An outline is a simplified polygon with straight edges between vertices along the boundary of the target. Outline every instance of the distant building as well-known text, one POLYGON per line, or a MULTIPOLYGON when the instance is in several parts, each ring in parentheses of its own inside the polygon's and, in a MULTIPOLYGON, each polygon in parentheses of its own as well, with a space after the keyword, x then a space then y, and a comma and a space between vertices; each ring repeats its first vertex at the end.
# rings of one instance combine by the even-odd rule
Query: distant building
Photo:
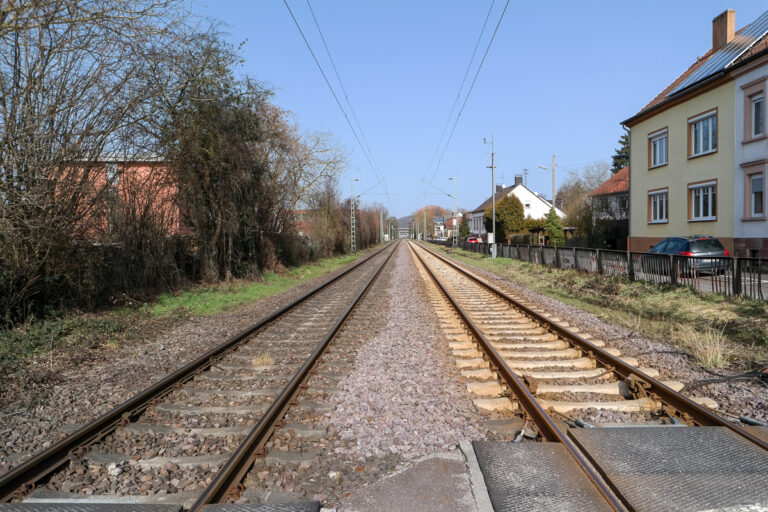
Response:
POLYGON ((609 249, 626 250, 629 225, 629 169, 627 165, 590 193, 592 203, 593 233, 602 242, 604 247, 609 249))
POLYGON ((434 221, 434 225, 433 236, 436 238, 441 238, 446 237, 446 230, 445 221, 444 217, 435 217, 433 223, 434 221))
MULTIPOLYGON (((497 185, 495 197, 496 202, 507 196, 514 196, 518 198, 522 204, 524 209, 524 215, 533 219, 541 219, 545 217, 552 208, 552 203, 540 195, 533 192, 523 185, 522 180, 522 176, 518 175, 515 178, 515 184, 511 186, 497 185)), ((493 197, 489 197, 475 209, 470 212, 470 231, 474 236, 483 237, 487 234, 484 221, 484 212, 492 203, 493 197)), ((556 213, 561 219, 565 219, 565 214, 560 209, 555 208, 556 213)))
POLYGON ((458 237, 458 232, 464 213, 459 212, 457 216, 452 216, 445 219, 445 238, 452 238, 455 230, 458 237))

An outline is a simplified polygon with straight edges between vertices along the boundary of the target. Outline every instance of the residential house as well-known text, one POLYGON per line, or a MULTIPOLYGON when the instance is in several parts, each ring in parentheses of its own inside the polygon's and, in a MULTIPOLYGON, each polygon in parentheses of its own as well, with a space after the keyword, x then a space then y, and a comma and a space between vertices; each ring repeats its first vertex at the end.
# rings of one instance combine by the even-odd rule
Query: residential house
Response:
POLYGON ((768 224, 766 220, 765 189, 768 140, 766 133, 766 83, 768 76, 768 11, 736 33, 734 11, 728 10, 714 18, 712 28, 712 47, 640 111, 623 123, 630 131, 630 220, 628 248, 634 251, 646 251, 657 242, 669 236, 710 235, 719 238, 732 255, 768 257, 768 224))
MULTIPOLYGON (((514 185, 507 187, 503 185, 497 185, 495 197, 496 202, 507 196, 514 196, 518 198, 523 206, 525 216, 535 219, 541 219, 545 217, 552 208, 552 203, 543 198, 542 196, 533 192, 523 185, 523 180, 521 175, 516 175, 514 185)), ((489 197, 470 213, 470 231, 474 236, 483 237, 487 236, 484 221, 484 212, 492 203, 494 197, 489 197)), ((556 208, 555 211, 560 218, 565 218, 565 214, 560 209, 556 208)))
POLYGON ((104 191, 105 207, 93 224, 90 236, 95 240, 99 240, 112 233, 116 216, 123 215, 128 212, 144 223, 152 223, 159 227, 169 235, 189 235, 193 233, 192 227, 186 221, 176 201, 177 187, 172 181, 167 162, 154 155, 129 156, 114 154, 103 155, 96 163, 89 164, 91 179, 95 192, 104 191))
POLYGON ((433 237, 439 239, 446 237, 446 232, 445 217, 435 217, 433 221, 433 237))
POLYGON ((626 166, 612 176, 590 193, 592 210, 593 230, 595 237, 602 242, 603 247, 616 250, 626 250, 629 225, 629 167, 626 166))
POLYGON ((444 236, 447 238, 452 238, 455 231, 457 236, 459 231, 462 220, 464 214, 460 211, 456 216, 446 217, 445 220, 445 227, 444 236))

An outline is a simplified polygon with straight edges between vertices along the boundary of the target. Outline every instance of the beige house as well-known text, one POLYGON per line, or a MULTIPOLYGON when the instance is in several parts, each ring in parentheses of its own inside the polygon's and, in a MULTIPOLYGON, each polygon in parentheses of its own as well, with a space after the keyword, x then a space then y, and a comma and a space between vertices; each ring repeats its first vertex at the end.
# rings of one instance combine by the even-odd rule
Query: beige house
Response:
POLYGON ((768 12, 739 31, 735 31, 735 12, 729 9, 713 20, 713 47, 639 112, 622 123, 630 129, 630 219, 628 249, 634 251, 644 251, 668 236, 710 235, 719 238, 732 255, 768 257, 768 226, 766 222, 764 188, 766 162, 768 158, 765 123, 765 85, 768 75, 768 12))

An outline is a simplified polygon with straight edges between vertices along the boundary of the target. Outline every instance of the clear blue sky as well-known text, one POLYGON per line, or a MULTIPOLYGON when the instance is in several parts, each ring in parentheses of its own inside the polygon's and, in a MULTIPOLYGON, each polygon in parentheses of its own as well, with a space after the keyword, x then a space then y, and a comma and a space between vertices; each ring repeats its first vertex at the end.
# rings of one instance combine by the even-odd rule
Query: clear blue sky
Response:
MULTIPOLYGON (((558 156, 558 187, 570 171, 597 161, 609 161, 622 131, 619 123, 637 111, 711 46, 711 19, 727 8, 735 9, 737 30, 752 21, 768 7, 756 0, 708 0, 580 1, 511 1, 433 184, 450 192, 449 176, 458 176, 460 206, 472 210, 490 194, 490 147, 482 144, 493 132, 496 143, 497 183, 510 183, 523 168, 529 168, 528 183, 532 190, 551 196, 551 174, 536 167, 550 166, 553 153, 558 156)), ((393 197, 372 194, 384 192, 379 186, 360 199, 364 202, 382 202, 399 218, 428 203, 452 207, 452 199, 441 195, 417 195, 429 164, 461 82, 491 1, 313 0, 312 5, 373 155, 393 197)), ((193 12, 223 21, 233 44, 248 40, 242 50, 244 72, 260 80, 275 91, 274 103, 294 112, 303 130, 330 130, 347 151, 350 165, 341 183, 345 197, 349 194, 349 178, 357 176, 356 193, 364 190, 377 181, 281 0, 190 0, 193 12)), ((343 98, 305 0, 288 0, 290 6, 343 102, 343 98)), ((497 0, 470 73, 470 82, 506 1, 497 0)))

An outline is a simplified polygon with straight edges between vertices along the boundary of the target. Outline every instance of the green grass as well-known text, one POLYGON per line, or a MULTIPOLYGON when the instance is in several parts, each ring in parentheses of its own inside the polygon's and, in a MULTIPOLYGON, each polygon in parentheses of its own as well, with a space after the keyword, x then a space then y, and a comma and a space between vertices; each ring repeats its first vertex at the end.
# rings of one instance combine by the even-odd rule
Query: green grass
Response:
POLYGON ((491 260, 489 256, 461 250, 452 253, 439 248, 458 260, 488 271, 547 296, 596 315, 608 322, 620 325, 651 338, 659 339, 690 353, 702 367, 765 367, 768 354, 768 301, 764 301, 700 292, 688 287, 667 285, 661 286, 642 281, 630 281, 624 277, 610 277, 571 270, 558 269, 507 258, 491 260))
MULTIPOLYGON (((0 391, 3 388, 3 379, 23 368, 33 356, 47 355, 51 358, 70 353, 72 349, 87 349, 95 347, 116 348, 124 344, 143 343, 156 337, 158 332, 171 327, 192 316, 207 316, 280 293, 292 287, 320 276, 351 262, 363 254, 329 258, 298 267, 287 269, 279 273, 266 273, 259 281, 239 281, 208 286, 196 286, 176 293, 159 295, 152 303, 118 307, 103 312, 82 314, 70 313, 37 321, 33 321, 13 329, 0 330, 0 391)), ((0 392, 0 405, 5 400, 0 392)), ((38 365, 41 372, 46 365, 38 365)))
POLYGON ((289 269, 279 274, 275 273, 265 273, 259 282, 238 281, 233 283, 221 284, 210 287, 201 287, 188 290, 178 293, 160 295, 155 303, 148 306, 148 310, 152 316, 162 316, 172 314, 178 311, 200 316, 212 315, 236 306, 254 301, 280 293, 296 285, 324 274, 355 260, 357 256, 351 255, 325 259, 299 267, 289 269))

